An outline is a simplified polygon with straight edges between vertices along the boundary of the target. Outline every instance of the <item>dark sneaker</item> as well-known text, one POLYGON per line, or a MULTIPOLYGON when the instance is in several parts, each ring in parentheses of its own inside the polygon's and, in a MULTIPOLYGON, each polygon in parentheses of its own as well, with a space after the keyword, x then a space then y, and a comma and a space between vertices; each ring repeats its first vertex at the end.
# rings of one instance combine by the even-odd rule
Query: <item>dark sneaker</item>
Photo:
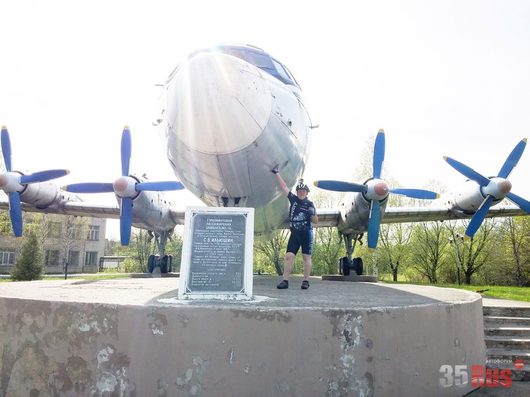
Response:
POLYGON ((286 280, 282 280, 277 286, 278 289, 287 289, 289 286, 289 282, 286 280))
POLYGON ((303 280, 305 281, 302 281, 301 289, 308 289, 309 287, 310 286, 308 281, 307 280, 303 280))

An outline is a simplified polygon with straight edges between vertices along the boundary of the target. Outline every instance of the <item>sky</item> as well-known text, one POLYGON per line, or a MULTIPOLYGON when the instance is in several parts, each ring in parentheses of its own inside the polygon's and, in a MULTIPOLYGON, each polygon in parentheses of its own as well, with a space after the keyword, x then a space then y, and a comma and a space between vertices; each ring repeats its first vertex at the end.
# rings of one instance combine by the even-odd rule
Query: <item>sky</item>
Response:
MULTIPOLYGON (((259 46, 288 66, 301 86, 314 122, 320 126, 311 132, 311 150, 305 180, 332 179, 351 181, 370 139, 383 127, 387 136, 384 174, 398 181, 401 187, 426 187, 432 179, 442 182, 449 190, 465 180, 442 159, 447 154, 487 176, 495 176, 518 141, 530 134, 530 1, 457 0, 453 1, 269 1, 265 2, 199 0, 191 2, 165 1, 32 1, 0 2, 0 124, 8 127, 12 142, 14 168, 29 171, 66 167, 72 173, 57 182, 61 184, 91 181, 111 182, 120 175, 120 139, 123 126, 130 125, 133 139, 132 172, 147 173, 151 180, 175 179, 166 157, 164 130, 152 125, 160 110, 160 89, 155 85, 162 83, 177 64, 194 49, 220 43, 245 43, 259 46)), ((526 151, 511 176, 513 192, 530 200, 530 149, 526 151)), ((189 192, 173 193, 180 206, 201 204, 189 192)), ((112 194, 83 196, 93 202, 115 202, 112 194)), ((106 236, 117 237, 115 220, 106 236)))

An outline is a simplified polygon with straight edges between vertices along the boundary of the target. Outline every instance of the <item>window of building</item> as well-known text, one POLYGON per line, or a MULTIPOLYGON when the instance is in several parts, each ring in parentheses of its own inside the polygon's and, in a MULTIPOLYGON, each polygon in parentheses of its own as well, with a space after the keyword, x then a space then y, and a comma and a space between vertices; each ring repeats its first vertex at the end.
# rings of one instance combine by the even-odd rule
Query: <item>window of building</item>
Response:
POLYGON ((74 251, 70 250, 68 256, 68 264, 71 266, 79 266, 80 252, 78 251, 74 251))
POLYGON ((88 228, 88 233, 87 240, 94 241, 99 241, 99 226, 91 225, 89 225, 88 228))
POLYGON ((67 230, 65 234, 65 238, 72 240, 80 240, 81 238, 81 232, 82 230, 81 226, 77 225, 72 225, 68 227, 67 226, 67 230))
POLYGON ((0 251, 0 265, 14 265, 15 261, 15 252, 9 251, 0 251))
POLYGON ((59 238, 61 237, 62 225, 60 222, 49 222, 48 225, 48 233, 49 237, 55 238, 59 238))
POLYGON ((85 265, 96 265, 97 263, 97 256, 98 252, 96 251, 87 251, 85 254, 85 265))
POLYGON ((45 253, 45 265, 48 266, 58 266, 59 264, 59 250, 46 250, 45 253))

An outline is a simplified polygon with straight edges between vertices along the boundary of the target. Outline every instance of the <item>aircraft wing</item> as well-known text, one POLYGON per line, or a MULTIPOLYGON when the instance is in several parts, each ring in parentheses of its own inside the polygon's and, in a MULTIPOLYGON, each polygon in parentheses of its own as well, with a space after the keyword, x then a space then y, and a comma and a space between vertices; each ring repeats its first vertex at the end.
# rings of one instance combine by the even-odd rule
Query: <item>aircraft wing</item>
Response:
MULTIPOLYGON (((45 208, 39 208, 25 203, 21 203, 23 211, 30 212, 49 213, 78 216, 86 216, 100 218, 106 218, 119 219, 120 213, 120 209, 117 204, 115 205, 96 205, 83 202, 67 202, 62 204, 59 206, 49 206, 45 208)), ((6 201, 0 201, 0 209, 9 210, 9 203, 6 201)))
MULTIPOLYGON (((473 214, 468 214, 445 207, 387 207, 381 221, 383 223, 397 223, 414 222, 441 221, 448 220, 467 219, 471 218, 473 214)), ((529 215, 524 211, 516 206, 491 207, 486 216, 489 218, 497 217, 520 216, 529 215)))
POLYGON ((340 216, 340 211, 337 209, 317 209, 317 212, 319 221, 317 225, 314 225, 314 227, 336 227, 338 224, 340 216))
MULTIPOLYGON (((471 218, 473 214, 466 214, 460 211, 453 210, 447 207, 387 207, 384 215, 381 220, 381 223, 400 223, 421 222, 466 219, 471 218)), ((341 212, 337 209, 324 209, 317 209, 319 220, 318 224, 313 227, 334 227, 338 226, 341 212)), ((487 215, 488 218, 498 217, 519 216, 526 216, 526 212, 516 206, 491 207, 487 215)), ((281 227, 288 228, 288 221, 281 227)))
MULTIPOLYGON (((55 205, 49 206, 45 208, 38 208, 32 205, 25 203, 21 203, 23 211, 30 212, 50 213, 55 214, 101 218, 114 219, 120 219, 120 209, 118 205, 114 205, 92 204, 84 202, 71 201, 55 205)), ((170 215, 175 225, 184 225, 185 210, 169 209, 170 215)), ((9 210, 9 202, 5 201, 0 201, 0 210, 9 210)))

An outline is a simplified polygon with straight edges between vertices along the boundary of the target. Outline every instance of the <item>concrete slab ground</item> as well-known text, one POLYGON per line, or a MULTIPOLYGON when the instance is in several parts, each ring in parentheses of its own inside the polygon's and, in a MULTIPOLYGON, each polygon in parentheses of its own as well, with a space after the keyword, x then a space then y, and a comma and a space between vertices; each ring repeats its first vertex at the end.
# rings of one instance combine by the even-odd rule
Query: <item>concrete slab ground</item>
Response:
POLYGON ((440 386, 440 366, 470 366, 485 363, 481 299, 479 295, 460 290, 423 286, 336 282, 313 279, 309 290, 300 290, 301 279, 292 278, 289 290, 276 290, 277 277, 255 276, 253 301, 183 301, 177 299, 178 278, 44 281, 0 284, 0 395, 75 396, 79 395, 110 396, 425 396, 461 396, 472 391, 472 387, 440 386))

